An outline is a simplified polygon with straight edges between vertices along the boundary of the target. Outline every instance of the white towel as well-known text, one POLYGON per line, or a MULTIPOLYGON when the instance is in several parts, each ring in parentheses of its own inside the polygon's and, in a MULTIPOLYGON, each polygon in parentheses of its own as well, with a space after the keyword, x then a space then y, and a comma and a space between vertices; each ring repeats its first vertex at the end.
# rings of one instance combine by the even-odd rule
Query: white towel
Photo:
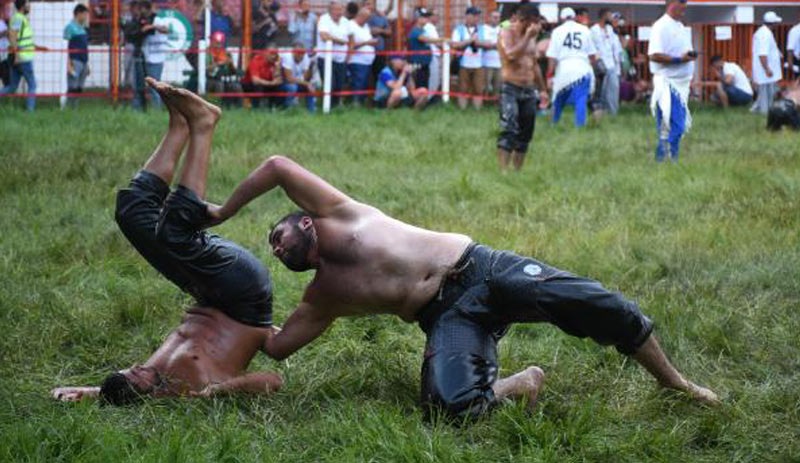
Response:
POLYGON ((691 77, 685 78, 672 78, 666 77, 660 74, 653 74, 653 91, 651 99, 651 111, 655 117, 657 107, 661 109, 663 123, 668 133, 671 110, 672 101, 671 96, 673 93, 677 95, 680 102, 684 107, 686 116, 685 125, 685 132, 689 131, 692 121, 688 105, 690 90, 691 77))

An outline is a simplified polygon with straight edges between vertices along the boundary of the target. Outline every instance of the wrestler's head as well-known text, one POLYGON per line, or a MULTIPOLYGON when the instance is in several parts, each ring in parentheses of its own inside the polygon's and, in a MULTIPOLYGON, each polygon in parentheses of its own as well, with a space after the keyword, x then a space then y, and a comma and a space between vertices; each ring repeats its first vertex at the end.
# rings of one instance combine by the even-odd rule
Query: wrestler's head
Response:
POLYGON ((525 30, 529 25, 536 23, 540 23, 542 19, 540 12, 537 6, 531 3, 525 3, 520 5, 516 11, 516 17, 519 22, 524 27, 521 29, 525 30))
POLYGON ((124 405, 136 402, 143 396, 152 393, 163 383, 160 374, 153 368, 139 365, 135 365, 132 367, 112 374, 105 378, 101 386, 100 393, 100 397, 106 402, 113 405, 124 405))
POLYGON ((268 237, 268 241, 273 250, 273 254, 289 269, 296 272, 301 272, 315 268, 310 255, 316 254, 317 246, 317 237, 312 218, 305 211, 295 211, 280 219, 272 229, 268 237))

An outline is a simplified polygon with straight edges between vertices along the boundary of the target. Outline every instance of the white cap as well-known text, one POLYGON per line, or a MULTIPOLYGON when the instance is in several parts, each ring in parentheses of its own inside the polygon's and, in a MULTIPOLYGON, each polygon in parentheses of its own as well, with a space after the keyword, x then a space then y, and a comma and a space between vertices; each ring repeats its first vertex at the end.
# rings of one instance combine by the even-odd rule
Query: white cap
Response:
POLYGON ((562 8, 560 13, 560 17, 561 21, 573 18, 576 16, 575 12, 572 8, 568 7, 564 7, 566 8, 562 8))
POLYGON ((772 11, 768 11, 764 14, 763 18, 763 22, 769 24, 782 22, 782 18, 772 11))

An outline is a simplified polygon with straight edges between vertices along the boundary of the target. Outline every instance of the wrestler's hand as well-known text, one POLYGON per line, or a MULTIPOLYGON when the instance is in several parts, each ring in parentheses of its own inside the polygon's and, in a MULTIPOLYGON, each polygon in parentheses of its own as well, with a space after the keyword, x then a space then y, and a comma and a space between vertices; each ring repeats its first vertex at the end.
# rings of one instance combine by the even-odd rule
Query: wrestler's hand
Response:
POLYGON ((207 203, 207 212, 210 219, 207 225, 209 227, 218 225, 222 223, 229 218, 225 216, 222 206, 217 205, 212 203, 207 203))
POLYGON ((59 387, 50 391, 50 394, 54 399, 65 402, 76 402, 86 398, 97 396, 99 387, 59 387))
POLYGON ((525 32, 525 34, 528 38, 532 38, 537 37, 539 33, 541 30, 541 24, 534 22, 528 26, 525 32))
POLYGON ((189 391, 187 396, 194 398, 209 398, 215 395, 216 391, 213 384, 211 384, 199 391, 189 391))

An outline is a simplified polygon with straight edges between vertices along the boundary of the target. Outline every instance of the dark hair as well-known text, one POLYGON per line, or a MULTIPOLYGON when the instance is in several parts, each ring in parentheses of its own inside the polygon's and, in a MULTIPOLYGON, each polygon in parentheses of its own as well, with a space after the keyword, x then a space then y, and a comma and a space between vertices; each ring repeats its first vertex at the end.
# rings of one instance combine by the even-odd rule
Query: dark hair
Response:
POLYGON ((29 0, 15 0, 14 3, 15 7, 17 10, 21 10, 22 8, 29 0))
POLYGON ((722 61, 722 57, 719 55, 715 55, 711 57, 710 62, 712 64, 713 64, 719 61, 722 61))
POLYGON ((106 377, 101 386, 100 391, 100 396, 103 401, 112 405, 120 406, 137 402, 144 393, 138 390, 127 378, 124 374, 117 372, 106 377))
POLYGON ((602 19, 610 10, 609 8, 601 8, 598 13, 598 19, 602 19))
POLYGON ((287 223, 291 226, 297 225, 303 218, 311 215, 302 210, 296 210, 284 216, 276 222, 272 227, 268 236, 268 241, 271 245, 273 234, 276 228, 283 223, 287 223))
POLYGON ((579 7, 573 10, 575 11, 575 16, 579 16, 588 15, 589 12, 587 8, 583 7, 579 7))
POLYGON ((144 9, 151 9, 152 5, 152 3, 148 0, 142 0, 138 2, 140 7, 144 9))
POLYGON ((520 5, 516 11, 518 18, 523 19, 538 19, 540 16, 540 12, 538 7, 534 4, 529 3, 525 3, 520 5))
POLYGON ((76 16, 81 13, 88 12, 89 10, 85 5, 81 4, 77 4, 74 9, 73 11, 73 15, 76 16))
POLYGON ((357 15, 360 8, 358 3, 351 1, 346 4, 346 12, 348 15, 353 16, 357 15))

